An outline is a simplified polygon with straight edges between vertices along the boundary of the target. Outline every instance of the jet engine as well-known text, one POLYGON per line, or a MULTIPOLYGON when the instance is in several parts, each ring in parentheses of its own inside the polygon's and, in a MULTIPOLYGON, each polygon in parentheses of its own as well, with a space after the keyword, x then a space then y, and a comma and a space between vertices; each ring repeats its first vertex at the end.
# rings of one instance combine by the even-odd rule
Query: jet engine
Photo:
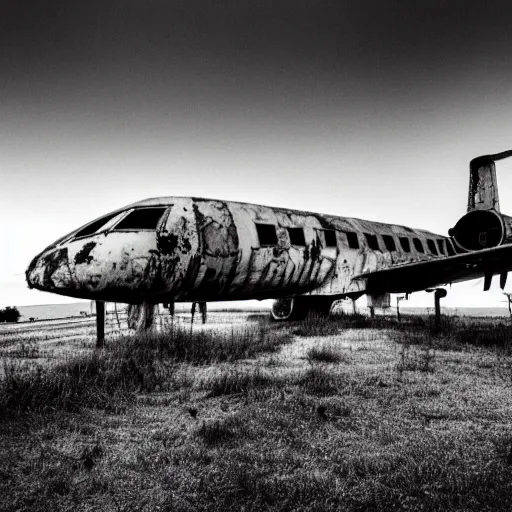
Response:
POLYGON ((512 242, 512 217, 500 213, 496 172, 495 161, 512 156, 512 149, 498 154, 477 157, 470 162, 470 178, 468 200, 468 212, 448 232, 461 252, 485 249, 512 242))

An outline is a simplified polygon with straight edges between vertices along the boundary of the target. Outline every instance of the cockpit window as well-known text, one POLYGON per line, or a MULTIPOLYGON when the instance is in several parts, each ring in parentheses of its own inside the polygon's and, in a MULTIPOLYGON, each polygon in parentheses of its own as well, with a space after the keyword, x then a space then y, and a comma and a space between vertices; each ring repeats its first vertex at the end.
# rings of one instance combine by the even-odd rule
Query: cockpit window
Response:
POLYGON ((74 238, 80 237, 87 236, 94 234, 111 220, 119 214, 119 212, 114 213, 101 218, 89 224, 74 234, 74 238))
POLYGON ((149 208, 142 208, 136 209, 131 212, 125 217, 113 228, 115 231, 122 230, 155 230, 159 220, 167 207, 151 207, 149 208))

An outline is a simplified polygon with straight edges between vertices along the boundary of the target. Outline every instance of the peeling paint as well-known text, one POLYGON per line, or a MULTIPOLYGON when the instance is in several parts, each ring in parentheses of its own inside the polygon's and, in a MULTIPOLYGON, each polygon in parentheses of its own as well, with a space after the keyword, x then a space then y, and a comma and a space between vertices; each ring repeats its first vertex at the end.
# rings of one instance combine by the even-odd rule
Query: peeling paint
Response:
POLYGON ((97 246, 96 242, 87 242, 83 247, 75 256, 74 260, 76 264, 80 264, 85 263, 90 264, 93 258, 90 254, 92 250, 97 246))
MULTIPOLYGON (((34 259, 26 272, 29 286, 78 297, 132 303, 149 302, 235 300, 301 295, 338 297, 363 293, 367 284, 365 280, 353 278, 361 274, 404 264, 408 262, 432 259, 433 255, 417 253, 412 247, 410 254, 400 248, 398 237, 418 237, 425 245, 428 238, 445 239, 431 233, 402 226, 242 203, 202 199, 169 197, 140 202, 139 206, 166 206, 165 210, 154 231, 116 231, 114 222, 99 235, 78 238, 65 238, 34 259), (380 238, 381 250, 369 250, 362 233, 393 236, 397 251, 387 252, 380 238), (276 245, 260 246, 255 222, 276 226, 276 245), (291 245, 288 228, 303 229, 305 245, 291 245), (327 247, 319 231, 328 229, 336 233, 336 245, 327 247), (346 232, 359 234, 359 248, 350 248, 346 232)), ((138 207, 132 204, 123 211, 138 207)))
POLYGON ((68 260, 68 252, 66 248, 61 248, 46 255, 44 259, 43 267, 44 269, 43 286, 49 288, 55 287, 53 280, 53 275, 58 269, 61 265, 66 265, 68 260))

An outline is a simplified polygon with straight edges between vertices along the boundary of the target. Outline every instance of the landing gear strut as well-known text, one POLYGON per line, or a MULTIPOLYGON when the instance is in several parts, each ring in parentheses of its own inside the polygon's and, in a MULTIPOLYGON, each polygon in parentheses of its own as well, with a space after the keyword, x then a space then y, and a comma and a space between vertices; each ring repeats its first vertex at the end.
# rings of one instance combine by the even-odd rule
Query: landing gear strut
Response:
POLYGON ((102 301, 96 301, 96 327, 97 333, 96 348, 103 348, 105 339, 105 303, 102 301))
POLYGON ((271 310, 272 318, 277 321, 287 321, 304 319, 308 313, 313 312, 321 316, 328 316, 330 312, 333 302, 333 298, 319 297, 289 297, 275 300, 271 310))

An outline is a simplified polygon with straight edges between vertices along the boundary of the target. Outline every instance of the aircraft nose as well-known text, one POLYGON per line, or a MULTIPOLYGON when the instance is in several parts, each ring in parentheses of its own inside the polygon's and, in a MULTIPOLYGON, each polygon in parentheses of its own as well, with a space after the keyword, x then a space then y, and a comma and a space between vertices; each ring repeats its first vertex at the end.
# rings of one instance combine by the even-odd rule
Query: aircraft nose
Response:
POLYGON ((29 288, 34 288, 43 291, 57 292, 62 289, 69 287, 71 280, 69 269, 68 255, 68 251, 65 246, 60 248, 47 250, 34 257, 26 271, 26 280, 29 288))
POLYGON ((27 284, 30 289, 34 288, 38 288, 40 284, 39 274, 36 270, 38 263, 39 257, 37 256, 33 258, 26 271, 25 274, 27 284))

